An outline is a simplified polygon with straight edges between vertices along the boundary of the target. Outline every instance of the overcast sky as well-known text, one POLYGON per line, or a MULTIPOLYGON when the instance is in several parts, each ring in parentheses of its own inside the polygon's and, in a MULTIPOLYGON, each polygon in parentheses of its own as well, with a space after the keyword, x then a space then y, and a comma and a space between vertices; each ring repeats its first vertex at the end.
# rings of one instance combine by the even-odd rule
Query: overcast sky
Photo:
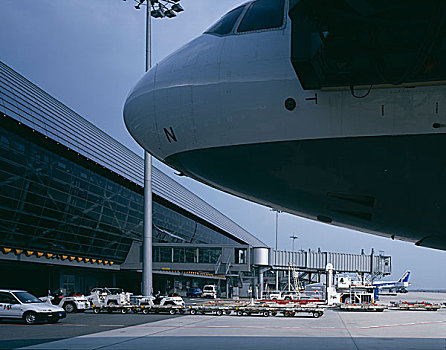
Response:
MULTIPOLYGON (((123 104, 129 91, 144 72, 145 37, 144 12, 135 10, 133 1, 110 0, 0 0, 0 59, 5 63, 131 149, 142 156, 142 151, 129 135, 124 125, 122 115, 123 104)), ((446 252, 414 246, 412 243, 401 242, 331 226, 282 213, 279 220, 279 248, 292 250, 289 236, 294 234, 299 237, 296 243, 298 249, 318 249, 351 253, 370 252, 371 248, 392 256, 393 273, 392 278, 399 278, 407 268, 412 271, 411 281, 414 288, 446 288, 446 252)), ((227 11, 246 1, 234 0, 181 0, 186 11, 174 19, 155 20, 153 24, 153 63, 157 62, 201 33, 227 11)), ((188 179, 173 177, 179 182, 272 247, 275 243, 275 216, 269 209, 223 193, 188 179)), ((174 177, 172 170, 156 161, 154 165, 174 177)))

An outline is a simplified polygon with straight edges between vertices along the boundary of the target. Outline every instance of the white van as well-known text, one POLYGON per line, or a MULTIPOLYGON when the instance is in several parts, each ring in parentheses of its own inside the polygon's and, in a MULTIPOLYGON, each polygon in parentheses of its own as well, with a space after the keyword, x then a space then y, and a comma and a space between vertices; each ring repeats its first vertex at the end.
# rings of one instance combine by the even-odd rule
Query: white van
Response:
POLYGON ((28 292, 21 290, 4 290, 0 289, 0 319, 23 319, 28 324, 33 324, 40 321, 46 321, 50 323, 58 322, 61 319, 66 317, 66 313, 64 309, 58 306, 44 302, 28 292))
POLYGON ((213 285, 205 285, 203 288, 202 293, 202 297, 205 298, 217 298, 217 286, 213 285))

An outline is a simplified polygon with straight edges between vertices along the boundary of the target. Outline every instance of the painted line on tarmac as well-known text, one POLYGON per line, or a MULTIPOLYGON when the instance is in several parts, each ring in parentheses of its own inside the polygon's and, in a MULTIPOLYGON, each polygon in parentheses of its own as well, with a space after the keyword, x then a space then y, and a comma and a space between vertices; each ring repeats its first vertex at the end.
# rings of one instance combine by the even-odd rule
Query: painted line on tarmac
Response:
MULTIPOLYGON (((226 325, 205 326, 172 325, 156 325, 148 324, 126 325, 89 324, 40 324, 40 326, 55 327, 98 327, 121 328, 133 327, 150 328, 178 328, 201 329, 269 329, 273 330, 278 329, 278 330, 283 329, 287 330, 289 329, 318 330, 342 330, 347 328, 341 327, 311 327, 289 326, 278 327, 268 326, 224 326, 226 325)), ((433 321, 429 322, 408 323, 387 325, 379 325, 356 327, 346 327, 349 329, 361 330, 362 329, 374 329, 396 327, 418 326, 423 325, 442 324, 446 323, 446 321, 433 321)), ((4 325, 22 325, 24 324, 10 323, 1 323, 4 325)))
MULTIPOLYGON (((112 325, 84 324, 61 324, 63 323, 57 324, 53 324, 43 323, 41 324, 36 324, 37 326, 54 327, 108 327, 117 328, 130 327, 139 326, 137 325, 112 325)), ((1 325, 16 326, 27 326, 26 324, 22 323, 1 323, 1 325)))
MULTIPOLYGON (((279 329, 283 329, 287 330, 289 329, 318 330, 342 330, 346 328, 340 327, 311 327, 289 326, 280 327, 264 326, 227 326, 223 325, 207 326, 168 325, 152 325, 142 324, 140 325, 136 325, 133 327, 154 328, 178 328, 201 329, 272 329, 270 330, 279 329)), ((348 328, 349 329, 373 329, 394 327, 398 327, 415 326, 424 325, 441 324, 446 323, 446 321, 432 321, 430 322, 408 323, 400 324, 382 325, 355 327, 348 328)))

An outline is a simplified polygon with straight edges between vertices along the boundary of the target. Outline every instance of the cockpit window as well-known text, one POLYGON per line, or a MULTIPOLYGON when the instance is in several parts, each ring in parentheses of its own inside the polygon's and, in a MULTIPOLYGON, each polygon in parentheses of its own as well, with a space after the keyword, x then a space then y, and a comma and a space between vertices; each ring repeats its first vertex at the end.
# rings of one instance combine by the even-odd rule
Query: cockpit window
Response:
POLYGON ((257 0, 250 6, 240 24, 237 32, 244 32, 262 30, 277 28, 281 27, 283 25, 285 0, 257 0))
POLYGON ((236 8, 229 12, 225 15, 205 32, 206 33, 210 34, 225 35, 229 34, 232 30, 239 17, 242 13, 246 5, 243 5, 236 8))

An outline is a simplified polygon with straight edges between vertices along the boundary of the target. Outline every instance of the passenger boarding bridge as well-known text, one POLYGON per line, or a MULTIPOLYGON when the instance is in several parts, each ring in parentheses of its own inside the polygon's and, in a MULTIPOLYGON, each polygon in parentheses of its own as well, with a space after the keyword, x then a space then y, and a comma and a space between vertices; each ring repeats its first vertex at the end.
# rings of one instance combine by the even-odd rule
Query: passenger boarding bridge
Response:
MULTIPOLYGON (((271 290, 282 289, 287 283, 290 270, 298 272, 299 283, 305 284, 325 281, 326 266, 329 262, 333 265, 335 273, 356 273, 360 275, 366 275, 373 279, 391 274, 391 257, 381 253, 377 254, 372 249, 370 254, 365 254, 363 250, 360 254, 352 254, 317 251, 277 251, 270 248, 260 247, 252 247, 248 245, 210 245, 178 243, 153 243, 154 274, 169 274, 177 276, 186 276, 205 273, 207 278, 218 280, 225 280, 228 284, 239 289, 240 296, 245 296, 250 287, 259 286, 259 292, 263 291, 260 285, 271 290)), ((135 259, 135 262, 140 263, 140 259, 135 259)))

